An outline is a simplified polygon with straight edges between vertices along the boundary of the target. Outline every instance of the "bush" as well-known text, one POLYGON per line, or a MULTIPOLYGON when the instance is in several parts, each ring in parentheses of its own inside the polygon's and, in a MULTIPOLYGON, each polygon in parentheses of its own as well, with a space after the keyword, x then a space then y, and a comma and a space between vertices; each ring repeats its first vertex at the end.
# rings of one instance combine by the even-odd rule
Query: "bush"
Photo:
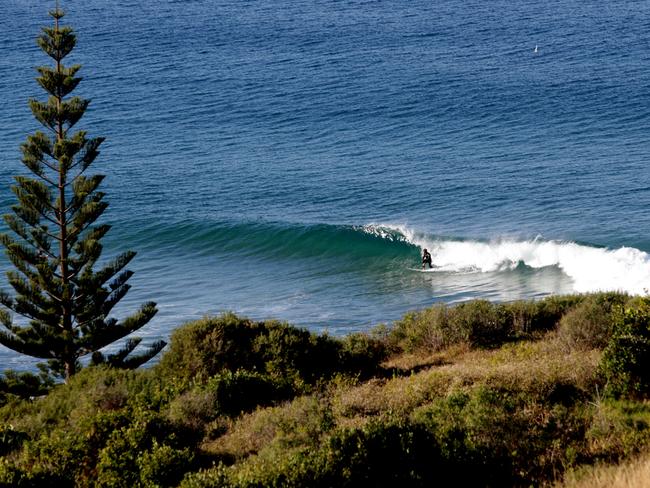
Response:
POLYGON ((371 486, 376 487, 407 486, 411 487, 448 486, 524 486, 541 479, 552 479, 553 475, 572 454, 572 442, 582 434, 578 424, 567 410, 560 407, 541 422, 523 414, 519 408, 525 399, 511 399, 497 392, 484 390, 469 394, 457 393, 420 412, 414 419, 372 419, 360 428, 339 428, 317 446, 286 446, 282 449, 267 449, 231 467, 222 466, 187 476, 181 487, 194 488, 211 486, 234 487, 333 487, 371 486))
POLYGON ((153 409, 158 408, 176 394, 174 384, 163 385, 149 370, 132 371, 102 367, 87 367, 74 376, 69 383, 56 385, 47 396, 31 401, 17 402, 0 409, 0 422, 12 423, 15 427, 33 437, 57 428, 73 429, 79 426, 80 420, 93 418, 99 412, 115 412, 138 405, 153 409))
POLYGON ((573 295, 558 297, 549 297, 539 301, 520 301, 503 304, 497 304, 482 300, 476 300, 452 306, 437 304, 425 310, 409 313, 394 323, 392 328, 385 334, 387 346, 395 351, 418 352, 434 352, 456 344, 467 344, 480 347, 494 347, 508 341, 534 337, 535 335, 555 328, 562 316, 578 304, 586 300, 593 300, 610 310, 615 303, 623 303, 628 296, 616 293, 605 293, 594 295, 573 295))
POLYGON ((340 361, 344 370, 351 372, 359 372, 362 377, 366 377, 375 374, 381 369, 380 364, 388 357, 388 350, 385 342, 379 339, 370 336, 364 333, 352 333, 343 338, 340 353, 340 361))
POLYGON ((402 319, 395 323, 389 335, 389 343, 397 344, 398 348, 409 352, 424 351, 437 351, 452 345, 465 343, 476 346, 494 346, 503 342, 510 337, 514 338, 519 331, 515 329, 515 323, 521 327, 522 312, 526 310, 520 303, 515 311, 511 306, 495 304, 484 300, 476 300, 452 306, 438 304, 422 311, 408 314, 402 319))
POLYGON ((469 392, 457 391, 415 412, 412 416, 414 421, 424 426, 434 437, 439 446, 443 457, 454 470, 472 472, 474 477, 468 481, 471 486, 526 486, 533 480, 548 480, 567 465, 574 462, 574 452, 578 449, 583 438, 587 422, 583 408, 579 405, 575 408, 566 406, 561 403, 551 403, 552 398, 532 400, 528 393, 485 387, 481 387, 469 392))
MULTIPOLYGON (((143 464, 142 455, 151 460, 155 460, 157 465, 150 468, 146 475, 152 478, 165 476, 171 466, 178 466, 179 459, 191 458, 185 448, 188 443, 194 443, 195 439, 185 436, 183 432, 178 432, 161 416, 155 412, 142 410, 133 412, 131 422, 123 427, 113 430, 104 446, 99 453, 96 468, 97 485, 108 487, 139 486, 143 464), (159 457, 166 452, 174 453, 174 457, 168 460, 169 466, 159 457)), ((182 479, 183 471, 175 473, 174 478, 182 479)), ((188 470, 192 469, 192 465, 183 465, 183 469, 188 470)))
POLYGON ((613 335, 604 352, 600 367, 602 373, 606 381, 607 392, 615 397, 625 397, 645 399, 650 397, 650 298, 637 300, 636 306, 627 308, 621 315, 615 324, 613 335))
POLYGON ((434 482, 441 482, 442 478, 436 468, 436 446, 430 434, 417 426, 378 422, 372 422, 359 429, 342 429, 336 432, 318 448, 310 449, 277 450, 244 463, 230 467, 221 466, 188 476, 180 486, 184 488, 215 487, 311 487, 315 488, 336 486, 343 487, 371 486, 376 487, 413 486, 432 486, 434 482))
POLYGON ((636 454, 650 445, 650 405, 646 402, 639 402, 623 400, 602 399, 591 404, 593 413, 586 436, 590 446, 590 453, 595 461, 599 462, 614 463, 619 462, 623 459, 636 454))
POLYGON ((569 310, 584 300, 589 295, 563 295, 561 296, 553 296, 547 297, 539 301, 534 302, 534 309, 532 317, 530 319, 530 331, 547 331, 555 328, 563 315, 569 310))
POLYGON ((293 384, 299 389, 302 384, 311 385, 336 373, 363 374, 366 367, 370 372, 377 369, 381 355, 378 351, 380 346, 369 339, 365 344, 366 351, 354 350, 341 341, 325 336, 317 336, 304 329, 296 328, 279 322, 255 322, 237 317, 231 313, 219 317, 209 318, 184 325, 173 333, 168 351, 163 356, 155 371, 164 378, 179 378, 186 381, 193 379, 204 380, 226 370, 235 371, 239 370, 256 371, 293 384), (366 358, 361 357, 364 352, 372 352, 373 356, 366 358))
POLYGON ((37 375, 29 372, 17 372, 13 370, 5 370, 2 377, 0 375, 0 407, 5 404, 11 396, 25 399, 45 395, 54 385, 52 378, 45 373, 37 375))
POLYGON ((403 350, 408 352, 423 351, 436 351, 451 345, 469 341, 469 334, 467 330, 458 330, 453 328, 450 319, 449 307, 443 304, 439 304, 418 312, 407 313, 402 319, 394 323, 388 335, 388 340, 395 350, 403 350))
POLYGON ((12 425, 0 426, 0 456, 4 456, 9 453, 21 447, 24 441, 28 439, 28 436, 24 432, 16 431, 12 425))
POLYGON ((478 346, 486 346, 491 347, 503 343, 513 331, 512 316, 508 313, 508 309, 506 305, 494 304, 485 300, 475 300, 470 302, 462 303, 452 308, 451 319, 455 329, 466 330, 470 344, 478 346))
POLYGON ((59 428, 41 432, 38 437, 24 442, 21 450, 13 453, 4 466, 4 472, 0 479, 0 487, 6 478, 14 477, 16 486, 52 486, 71 487, 84 484, 82 480, 88 479, 95 463, 96 450, 106 441, 113 429, 118 428, 120 424, 113 419, 106 421, 106 414, 97 413, 100 418, 93 422, 85 419, 84 423, 89 429, 76 429, 68 431, 59 428), (34 480, 48 480, 40 485, 34 480))
POLYGON ((120 475, 130 482, 140 479, 137 457, 138 453, 146 451, 154 440, 181 450, 197 439, 167 421, 155 412, 176 394, 173 384, 165 387, 148 371, 130 371, 110 369, 105 367, 88 367, 73 377, 69 384, 56 386, 47 396, 30 401, 15 402, 0 409, 1 422, 14 424, 15 431, 30 437, 18 445, 13 441, 14 448, 8 462, 4 465, 0 479, 27 486, 84 486, 95 480, 100 472, 106 484, 119 484, 120 475), (52 480, 39 485, 35 480, 52 480))
MULTIPOLYGON (((387 487, 401 486, 426 487, 436 484, 445 485, 453 480, 446 475, 439 447, 432 435, 425 429, 417 425, 399 422, 390 422, 372 421, 360 429, 342 429, 333 435, 312 463, 319 469, 313 476, 315 482, 314 486, 331 486, 354 487, 360 486, 387 487)), ((464 478, 460 476, 454 481, 462 483, 464 478)))
POLYGON ((263 325, 239 318, 232 314, 226 314, 216 318, 207 318, 186 324, 173 332, 169 346, 163 355, 160 362, 155 368, 160 376, 167 378, 180 378, 186 380, 197 378, 206 379, 224 370, 256 369, 260 362, 254 355, 252 349, 252 343, 263 325))
POLYGON ((605 347, 612 335, 614 326, 614 313, 619 307, 623 306, 628 299, 628 295, 611 293, 609 294, 600 294, 586 297, 584 301, 572 308, 561 318, 558 329, 558 337, 561 343, 568 349, 601 349, 605 347))
POLYGON ((195 457, 189 448, 178 449, 165 444, 160 444, 155 440, 150 450, 143 453, 139 457, 137 461, 140 471, 140 477, 142 485, 146 487, 152 486, 159 487, 166 487, 177 486, 186 472, 190 470, 193 466, 195 457))
POLYGON ((269 405, 279 400, 288 398, 291 391, 286 385, 268 376, 259 373, 240 370, 235 372, 226 371, 219 373, 211 378, 205 383, 200 384, 182 394, 172 401, 168 408, 168 417, 173 421, 199 431, 210 422, 222 415, 236 416, 240 414, 254 409, 258 406, 269 405))

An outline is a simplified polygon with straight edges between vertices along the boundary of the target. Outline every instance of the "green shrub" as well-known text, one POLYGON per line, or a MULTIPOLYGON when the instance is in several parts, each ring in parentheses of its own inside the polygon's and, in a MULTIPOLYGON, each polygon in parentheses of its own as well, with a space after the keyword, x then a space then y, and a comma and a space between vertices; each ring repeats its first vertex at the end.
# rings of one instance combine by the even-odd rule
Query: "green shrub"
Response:
POLYGON ((173 333, 170 345, 156 368, 157 374, 164 378, 179 378, 185 381, 193 380, 203 381, 223 371, 256 371, 291 383, 299 389, 302 384, 311 385, 336 373, 364 374, 359 368, 377 369, 380 356, 377 352, 379 345, 370 346, 370 339, 367 344, 367 351, 373 353, 373 357, 361 359, 361 351, 353 351, 338 340, 325 336, 318 336, 306 330, 275 322, 255 322, 228 314, 219 317, 209 318, 184 325, 173 333))
POLYGON ((436 465, 436 446, 428 432, 419 427, 378 422, 372 422, 361 429, 340 429, 318 448, 310 449, 276 450, 270 455, 261 456, 231 467, 221 466, 188 476, 180 486, 184 488, 215 487, 311 487, 315 488, 336 486, 345 487, 371 486, 376 487, 413 486, 431 486, 444 480, 436 465))
POLYGON ((322 487, 337 486, 433 486, 439 484, 461 486, 506 486, 535 484, 538 480, 551 480, 559 472, 576 462, 577 453, 584 451, 583 441, 588 420, 583 407, 568 407, 560 403, 547 403, 551 398, 532 401, 527 393, 481 387, 471 391, 456 391, 419 409, 408 418, 388 415, 371 419, 360 428, 321 428, 316 421, 318 415, 309 414, 312 435, 300 436, 302 421, 278 425, 274 439, 257 454, 229 467, 223 466, 188 476, 182 485, 186 487, 213 486, 235 487, 268 486, 322 487))
POLYGON ((601 371, 606 381, 607 392, 615 397, 646 398, 650 397, 650 299, 646 298, 637 301, 636 306, 627 308, 620 316, 615 324, 613 335, 605 349, 600 366, 601 371))
POLYGON ((385 341, 370 336, 364 333, 353 333, 344 337, 342 341, 342 347, 339 354, 340 356, 339 360, 342 365, 342 370, 350 372, 358 372, 363 377, 367 377, 376 374, 380 369, 380 364, 388 357, 388 350, 385 341))
POLYGON ((216 410, 228 415, 237 415, 252 410, 258 406, 270 405, 278 400, 288 398, 290 391, 284 383, 265 375, 254 372, 239 371, 235 372, 226 371, 210 379, 203 388, 214 396, 216 410))
POLYGON ((0 409, 0 422, 11 423, 18 429, 33 437, 60 427, 70 430, 82 419, 91 419, 99 412, 119 411, 137 406, 146 406, 146 408, 157 409, 178 394, 172 381, 165 385, 148 370, 133 371, 103 367, 87 367, 74 376, 69 383, 56 385, 49 394, 32 402, 28 401, 17 402, 0 409))
MULTIPOLYGON (((163 444, 183 453, 184 443, 195 441, 178 435, 165 419, 160 415, 150 411, 134 411, 130 423, 118 429, 113 430, 106 443, 99 453, 96 468, 98 485, 106 487, 124 487, 138 486, 140 481, 140 470, 142 463, 140 456, 144 453, 163 444)), ((155 476, 157 467, 147 475, 155 476)), ((150 458, 159 454, 149 454, 150 458)), ((165 471, 160 465, 161 473, 165 471)), ((172 465, 176 462, 171 459, 172 465)), ((180 478, 183 473, 178 473, 180 478)))
POLYGON ((550 296, 538 301, 534 302, 535 306, 534 312, 530 320, 530 331, 547 331, 555 328, 563 315, 569 310, 584 300, 587 295, 562 295, 560 296, 550 296))
POLYGON ((28 372, 17 372, 13 370, 5 370, 2 376, 0 376, 0 406, 6 404, 8 399, 13 396, 24 399, 44 395, 51 389, 54 384, 53 379, 44 372, 38 375, 28 372))
MULTIPOLYGON (((550 434, 531 449, 526 450, 526 444, 514 435, 504 443, 499 437, 502 431, 490 432, 490 405, 475 405, 476 400, 456 398, 449 402, 461 401, 453 414, 468 413, 481 418, 465 422, 457 416, 453 420, 441 418, 432 423, 397 420, 372 420, 362 427, 337 430, 318 448, 300 448, 266 451, 243 462, 229 467, 223 465, 187 476, 182 484, 182 488, 220 487, 353 487, 362 486, 385 487, 403 486, 416 487, 443 486, 509 486, 526 484, 532 471, 527 467, 533 459, 527 455, 551 456, 553 441, 550 434), (521 448, 521 454, 508 450, 521 448), (478 426, 482 430, 475 432, 472 426, 478 426)), ((500 412, 504 424, 506 415, 500 412)))
POLYGON ((311 449, 318 448, 323 439, 335 426, 334 418, 330 404, 324 399, 317 396, 305 396, 295 400, 289 405, 277 410, 267 418, 267 422, 275 429, 275 435, 269 449, 280 452, 294 448, 306 448, 311 449))
POLYGON ((87 367, 72 378, 69 384, 56 385, 47 396, 31 401, 15 402, 0 409, 1 421, 13 424, 17 432, 23 432, 30 437, 21 443, 18 449, 13 450, 9 463, 4 465, 4 472, 18 482, 31 486, 32 480, 43 479, 53 480, 52 484, 46 483, 40 486, 87 486, 96 479, 99 473, 106 484, 119 485, 121 475, 129 482, 140 479, 136 453, 146 451, 154 440, 179 449, 197 441, 196 437, 161 417, 155 412, 177 394, 174 384, 164 385, 149 371, 130 371, 111 369, 104 367, 87 367))
POLYGON ((268 325, 263 333, 257 336, 253 345, 253 350, 260 358, 263 364, 262 369, 270 374, 279 378, 290 378, 295 384, 299 385, 303 382, 313 384, 320 378, 330 376, 341 367, 338 361, 338 353, 341 347, 340 342, 327 336, 317 336, 304 329, 300 329, 284 324, 273 323, 268 325))
POLYGON ((37 484, 34 480, 51 480, 52 485, 64 487, 74 487, 82 476, 88 461, 87 454, 90 450, 85 439, 74 433, 57 429, 51 432, 45 432, 37 439, 25 442, 22 450, 13 454, 5 466, 5 472, 18 480, 17 486, 52 486, 47 484, 37 484))
POLYGON ((254 409, 258 406, 265 406, 290 397, 291 391, 284 382, 279 381, 269 376, 254 372, 240 370, 235 372, 224 371, 213 376, 206 383, 201 383, 180 395, 169 404, 168 411, 168 417, 173 421, 195 430, 203 429, 210 422, 223 415, 235 416, 254 409))
POLYGON ((601 349, 605 347, 612 335, 614 326, 614 318, 613 313, 627 301, 629 297, 623 294, 608 293, 588 296, 581 302, 566 312, 561 318, 558 329, 558 339, 569 349, 601 349))
POLYGON ((467 331, 469 341, 472 345, 479 346, 486 346, 490 347, 503 343, 513 331, 512 317, 508 313, 507 306, 503 305, 495 304, 485 300, 473 300, 473 301, 462 303, 457 305, 451 309, 451 319, 454 329, 467 331))
POLYGON ((587 423, 582 407, 567 407, 559 403, 539 403, 530 399, 528 394, 512 391, 482 387, 470 392, 457 391, 417 411, 412 415, 413 421, 425 427, 433 436, 440 449, 442 457, 451 465, 460 470, 470 470, 477 476, 470 484, 474 486, 524 486, 535 480, 552 479, 555 474, 574 461, 573 452, 580 448, 587 423))
POLYGON ((555 328, 564 314, 586 299, 594 301, 609 310, 613 304, 626 302, 627 295, 616 293, 604 293, 593 295, 573 295, 557 297, 553 296, 539 301, 519 301, 511 303, 497 304, 482 300, 475 300, 452 306, 444 304, 437 304, 425 310, 407 313, 402 319, 395 322, 390 330, 383 333, 387 347, 394 351, 419 352, 432 352, 457 344, 467 344, 480 347, 495 347, 507 341, 533 337, 537 334, 555 328))
POLYGON ((454 329, 451 324, 449 307, 444 304, 437 304, 425 310, 407 313, 402 319, 394 323, 390 331, 388 338, 394 349, 410 352, 421 351, 436 351, 451 345, 469 341, 469 331, 454 329))
POLYGON ((169 346, 162 356, 160 362, 155 368, 158 374, 164 378, 181 378, 187 380, 198 378, 206 379, 224 370, 257 369, 260 362, 253 352, 252 344, 264 324, 241 319, 233 314, 225 314, 219 317, 208 318, 188 323, 177 329, 173 332, 169 346))
POLYGON ((514 326, 515 318, 521 319, 522 306, 517 310, 518 314, 510 313, 509 306, 496 304, 483 300, 475 300, 453 306, 438 304, 419 312, 409 313, 402 319, 394 324, 389 340, 397 344, 399 348, 409 352, 422 351, 436 351, 457 344, 465 343, 477 346, 493 346, 504 342, 507 338, 515 333, 514 326))
POLYGON ((13 464, 8 460, 0 457, 0 488, 47 488, 55 486, 58 488, 75 487, 67 479, 58 477, 46 472, 37 471, 33 466, 28 469, 23 469, 13 464))
POLYGON ((0 427, 0 456, 3 456, 21 447, 24 441, 28 439, 28 437, 26 433, 15 430, 12 425, 4 425, 0 427))
POLYGON ((193 467, 195 456, 189 448, 178 449, 165 444, 159 444, 155 439, 150 450, 144 452, 138 457, 137 461, 140 471, 140 479, 143 486, 168 487, 177 486, 186 472, 191 470, 193 467))
POLYGON ((650 444, 650 405, 646 402, 638 402, 627 400, 615 400, 607 398, 591 403, 592 413, 589 428, 585 435, 590 445, 590 454, 595 462, 616 463, 624 459, 639 453, 650 444))

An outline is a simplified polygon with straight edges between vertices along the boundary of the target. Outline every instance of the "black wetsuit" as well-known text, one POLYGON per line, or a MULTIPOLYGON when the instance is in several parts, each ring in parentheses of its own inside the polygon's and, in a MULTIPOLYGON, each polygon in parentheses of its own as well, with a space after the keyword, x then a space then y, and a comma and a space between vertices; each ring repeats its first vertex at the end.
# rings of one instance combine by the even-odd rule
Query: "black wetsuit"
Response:
POLYGON ((429 268, 432 268, 432 258, 430 253, 427 252, 423 254, 422 259, 422 263, 423 269, 428 263, 429 268))

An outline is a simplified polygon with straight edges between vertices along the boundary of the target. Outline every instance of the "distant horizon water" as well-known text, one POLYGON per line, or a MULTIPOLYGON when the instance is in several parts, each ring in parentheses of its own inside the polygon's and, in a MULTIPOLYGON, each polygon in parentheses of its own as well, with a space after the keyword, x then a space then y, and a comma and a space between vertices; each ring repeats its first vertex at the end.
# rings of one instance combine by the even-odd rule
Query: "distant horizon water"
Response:
MULTIPOLYGON (((115 311, 119 317, 152 299, 161 312, 137 334, 149 341, 167 337, 184 322, 228 310, 257 319, 278 319, 319 332, 343 334, 397 319, 409 310, 479 298, 501 301, 541 298, 550 294, 615 290, 644 295, 650 287, 650 171, 650 4, 627 1, 606 4, 573 0, 532 1, 334 1, 120 0, 113 2, 62 0, 66 22, 76 30, 79 42, 69 61, 82 64, 83 81, 75 93, 93 100, 79 127, 107 139, 91 172, 108 175, 103 186, 110 206, 103 221, 113 225, 104 242, 106 258, 128 249, 135 250, 133 287, 115 311), (421 271, 419 257, 423 248, 431 250, 435 269, 421 271)), ((50 24, 47 1, 8 0, 0 24, 0 81, 2 133, 0 140, 0 211, 7 214, 15 198, 10 190, 13 175, 26 173, 20 162, 20 144, 39 127, 26 105, 29 97, 44 98, 33 68, 50 62, 34 44, 40 29, 50 24)), ((31 369, 37 361, 0 348, 0 368, 31 369)), ((0 260, 1 288, 8 289, 3 273, 10 267, 4 255, 0 260)))

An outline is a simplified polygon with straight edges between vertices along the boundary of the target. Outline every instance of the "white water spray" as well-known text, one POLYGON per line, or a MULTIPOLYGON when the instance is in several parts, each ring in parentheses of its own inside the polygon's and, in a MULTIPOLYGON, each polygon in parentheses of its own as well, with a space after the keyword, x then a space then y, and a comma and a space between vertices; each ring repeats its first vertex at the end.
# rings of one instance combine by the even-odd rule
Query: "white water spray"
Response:
POLYGON ((572 279, 575 292, 589 292, 610 290, 623 291, 635 294, 647 294, 650 287, 650 255, 638 249, 626 247, 616 249, 598 248, 577 244, 573 242, 549 241, 538 239, 519 241, 505 239, 488 242, 436 239, 417 233, 405 226, 371 224, 364 227, 364 231, 383 237, 390 235, 393 241, 403 235, 403 240, 421 248, 428 248, 432 255, 435 271, 454 272, 496 272, 517 267, 521 263, 532 268, 556 266, 572 279))

